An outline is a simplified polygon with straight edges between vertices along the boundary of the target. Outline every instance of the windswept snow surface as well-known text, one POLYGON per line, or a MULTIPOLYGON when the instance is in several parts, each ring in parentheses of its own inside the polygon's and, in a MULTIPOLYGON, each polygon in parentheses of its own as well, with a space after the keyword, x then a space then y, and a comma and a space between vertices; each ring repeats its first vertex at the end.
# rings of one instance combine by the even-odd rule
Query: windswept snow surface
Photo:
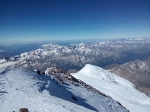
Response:
POLYGON ((133 84, 126 80, 109 72, 108 71, 101 68, 93 65, 87 64, 86 66, 77 73, 70 74, 81 80, 94 87, 103 93, 110 96, 111 97, 115 100, 118 101, 125 107, 130 111, 133 112, 150 112, 150 98, 148 97, 144 94, 140 92, 135 89, 133 84))
POLYGON ((11 62, 3 61, 0 60, 0 69, 5 68, 9 66, 12 66, 18 62, 9 61, 11 62))
POLYGON ((77 87, 73 85, 66 83, 65 82, 62 86, 61 84, 57 84, 56 81, 51 79, 50 76, 38 75, 37 73, 21 69, 11 69, 13 70, 0 69, 0 112, 10 112, 14 111, 17 112, 21 108, 28 108, 30 112, 90 112, 95 111, 106 112, 127 112, 127 110, 116 102, 112 98, 97 94, 93 93, 94 92, 89 91, 82 87, 77 87), (74 97, 78 100, 76 101, 71 97, 74 97))

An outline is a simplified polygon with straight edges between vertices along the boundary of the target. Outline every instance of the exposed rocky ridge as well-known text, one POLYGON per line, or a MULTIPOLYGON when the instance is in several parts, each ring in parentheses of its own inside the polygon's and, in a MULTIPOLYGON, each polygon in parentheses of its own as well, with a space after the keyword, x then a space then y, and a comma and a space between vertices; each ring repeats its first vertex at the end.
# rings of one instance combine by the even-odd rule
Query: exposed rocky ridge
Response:
POLYGON ((150 57, 142 61, 140 60, 131 61, 124 64, 120 65, 116 67, 113 67, 109 69, 110 71, 111 72, 117 74, 119 76, 124 78, 128 80, 134 84, 135 84, 136 88, 142 92, 143 92, 147 95, 150 96, 150 57))
POLYGON ((63 70, 60 69, 56 67, 51 67, 53 68, 48 68, 45 72, 45 74, 50 75, 52 79, 53 79, 59 82, 56 83, 59 83, 64 84, 62 83, 67 82, 76 86, 81 86, 88 90, 89 90, 95 93, 100 94, 104 96, 107 96, 96 89, 92 87, 84 82, 76 78, 63 70))
MULTIPOLYGON (((108 97, 112 98, 111 97, 104 94, 98 90, 82 81, 76 78, 63 70, 56 67, 50 67, 52 68, 48 68, 45 72, 44 74, 47 75, 49 75, 52 79, 56 81, 56 83, 60 84, 64 84, 66 82, 72 84, 76 86, 82 87, 89 91, 93 92, 93 93, 102 95, 103 96, 108 97)), ((122 104, 117 101, 118 104, 123 107, 124 106, 120 105, 122 104)), ((127 111, 129 112, 129 110, 127 111)))
MULTIPOLYGON (((0 104, 1 106, 0 111, 3 112, 8 112, 13 111, 17 112, 21 107, 26 108, 28 108, 29 112, 56 112, 60 111, 65 112, 87 112, 100 111, 104 112, 108 111, 115 112, 127 112, 129 111, 125 108, 118 102, 109 97, 102 94, 95 94, 94 92, 87 90, 83 87, 81 86, 73 86, 75 85, 68 83, 65 79, 64 83, 60 84, 57 78, 53 75, 46 74, 49 76, 43 75, 39 75, 35 72, 23 69, 15 69, 9 70, 11 69, 4 70, 6 69, 0 69, 0 84, 1 82, 0 91, 1 89, 0 96, 0 104), (52 76, 51 78, 49 77, 52 76)), ((57 73, 62 76, 64 75, 63 73, 59 73, 64 71, 55 68, 51 68, 53 69, 50 73, 54 73, 58 75, 57 73)))
POLYGON ((54 44, 48 44, 42 45, 39 49, 24 53, 21 54, 10 58, 9 61, 11 61, 22 60, 15 64, 14 68, 20 68, 35 69, 37 68, 41 70, 45 70, 48 66, 57 65, 58 67, 63 69, 67 71, 73 69, 79 70, 86 64, 91 64, 96 65, 101 67, 105 67, 111 64, 115 63, 119 64, 123 63, 137 59, 144 59, 150 56, 150 39, 123 39, 125 40, 108 41, 94 42, 96 43, 87 44, 83 43, 79 44, 71 44, 66 46, 54 44))

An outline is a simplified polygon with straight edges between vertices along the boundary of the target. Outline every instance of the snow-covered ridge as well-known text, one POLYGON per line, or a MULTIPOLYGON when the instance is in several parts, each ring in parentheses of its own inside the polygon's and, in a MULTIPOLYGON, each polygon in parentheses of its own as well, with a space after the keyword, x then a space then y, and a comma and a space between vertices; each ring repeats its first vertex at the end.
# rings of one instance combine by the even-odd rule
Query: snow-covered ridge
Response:
POLYGON ((16 111, 16 112, 21 108, 28 108, 29 112, 61 112, 90 112, 97 111, 104 112, 108 111, 115 112, 126 112, 128 111, 117 102, 110 98, 102 95, 96 94, 85 89, 84 88, 75 86, 66 82, 65 81, 62 85, 57 83, 52 79, 48 76, 42 75, 37 74, 37 73, 26 70, 20 69, 11 69, 13 70, 0 69, 0 112, 7 112, 16 111))
POLYGON ((85 88, 87 90, 91 91, 96 94, 101 94, 99 95, 107 96, 96 89, 92 87, 84 82, 80 80, 75 78, 74 76, 70 75, 70 73, 65 72, 65 71, 60 69, 56 67, 50 67, 52 68, 48 68, 45 72, 44 74, 51 77, 51 79, 54 79, 57 83, 62 84, 66 83, 67 82, 68 83, 76 86, 85 88))
MULTIPOLYGON (((131 87, 135 87, 132 83, 116 75, 111 73, 104 69, 93 65, 87 64, 86 63, 85 67, 78 72, 80 74, 84 74, 82 75, 86 74, 86 77, 92 78, 97 80, 97 79, 107 83, 125 86, 131 87)), ((74 76, 78 77, 77 75, 74 76)))
POLYGON ((149 112, 150 110, 150 98, 135 89, 133 84, 126 80, 111 73, 106 70, 103 70, 102 68, 95 66, 87 64, 82 70, 77 73, 70 74, 81 80, 94 87, 103 93, 110 96, 111 97, 116 100, 120 102, 121 104, 132 112, 149 112), (115 81, 116 83, 113 82, 115 81))

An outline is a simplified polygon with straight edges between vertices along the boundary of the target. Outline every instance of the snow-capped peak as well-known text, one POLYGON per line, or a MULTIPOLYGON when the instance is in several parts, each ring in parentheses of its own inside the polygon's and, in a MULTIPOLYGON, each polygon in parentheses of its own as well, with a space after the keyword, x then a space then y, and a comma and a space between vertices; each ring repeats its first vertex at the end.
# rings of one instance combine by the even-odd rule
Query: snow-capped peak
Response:
POLYGON ((108 71, 96 66, 87 64, 86 66, 77 73, 72 73, 72 75, 90 85, 94 87, 103 93, 109 96, 118 101, 125 107, 130 111, 133 112, 150 112, 150 98, 148 97, 144 94, 135 89, 133 84, 126 80, 120 77, 113 74, 108 71))
MULTIPOLYGON (((111 73, 104 69, 93 65, 87 64, 86 63, 85 67, 78 72, 80 75, 81 77, 81 74, 84 78, 84 75, 87 77, 100 80, 106 82, 106 83, 119 84, 125 86, 134 87, 134 85, 130 82, 116 75, 111 73)), ((74 76, 78 77, 78 75, 76 75, 74 76)))

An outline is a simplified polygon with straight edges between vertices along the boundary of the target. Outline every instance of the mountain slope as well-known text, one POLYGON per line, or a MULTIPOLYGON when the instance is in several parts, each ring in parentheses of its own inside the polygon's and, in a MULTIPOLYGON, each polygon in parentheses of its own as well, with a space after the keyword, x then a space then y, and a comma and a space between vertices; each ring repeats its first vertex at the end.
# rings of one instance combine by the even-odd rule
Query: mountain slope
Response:
POLYGON ((62 84, 58 83, 58 81, 50 77, 51 76, 40 75, 34 72, 29 71, 21 69, 14 69, 10 70, 6 69, 1 69, 0 72, 0 112, 7 112, 16 111, 16 112, 21 108, 28 108, 30 112, 56 112, 60 111, 65 112, 84 112, 99 111, 103 112, 107 111, 116 112, 126 112, 128 111, 117 102, 115 101, 111 98, 104 95, 96 94, 91 91, 87 90, 83 87, 75 86, 69 83, 65 82, 62 84))
POLYGON ((124 78, 128 80, 134 84, 135 84, 136 88, 142 92, 143 92, 147 95, 150 96, 150 57, 142 61, 140 60, 131 61, 127 63, 120 65, 116 66, 118 67, 113 67, 109 69, 109 71, 118 75, 119 76, 124 78))
POLYGON ((150 98, 146 96, 147 95, 141 93, 135 89, 133 84, 126 80, 101 68, 99 67, 87 64, 86 66, 77 73, 73 73, 72 75, 81 80, 82 80, 88 84, 89 84, 97 89, 103 93, 110 96, 114 99, 120 102, 121 104, 132 112, 149 112, 150 110, 150 98))

